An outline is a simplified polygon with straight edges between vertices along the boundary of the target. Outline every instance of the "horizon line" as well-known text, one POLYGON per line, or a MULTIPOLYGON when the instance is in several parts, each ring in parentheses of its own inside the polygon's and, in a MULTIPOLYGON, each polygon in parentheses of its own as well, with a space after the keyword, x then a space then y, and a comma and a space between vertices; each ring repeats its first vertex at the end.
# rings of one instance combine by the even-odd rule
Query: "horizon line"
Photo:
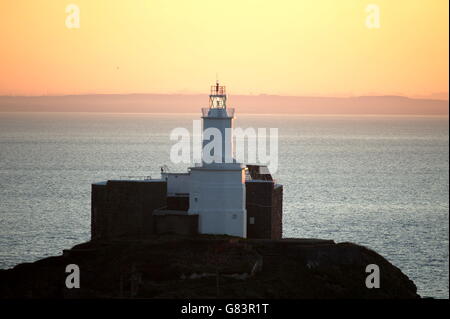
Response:
MULTIPOLYGON (((327 98, 344 99, 349 98, 372 97, 396 97, 419 100, 424 100, 449 101, 449 98, 434 98, 430 95, 437 94, 450 94, 447 92, 443 92, 441 93, 433 93, 428 96, 417 96, 390 94, 379 94, 351 95, 342 96, 324 95, 293 95, 271 94, 264 93, 252 94, 229 94, 232 96, 263 96, 301 98, 327 98)), ((119 96, 142 95, 165 95, 169 96, 182 95, 194 96, 203 95, 209 95, 206 93, 70 93, 66 94, 46 94, 48 95, 40 94, 21 95, 11 94, 0 94, 0 97, 14 97, 21 98, 44 97, 65 97, 88 96, 108 96, 115 95, 119 96)))
MULTIPOLYGON (((324 117, 328 116, 335 117, 406 117, 449 117, 449 113, 445 114, 414 114, 400 113, 396 114, 376 113, 252 113, 246 112, 244 113, 238 113, 241 115, 272 116, 270 115, 283 116, 290 116, 294 115, 310 117, 324 117)), ((130 115, 140 115, 144 114, 163 115, 197 115, 200 113, 194 112, 119 112, 77 111, 1 111, 0 109, 0 114, 22 114, 26 113, 33 114, 39 113, 58 114, 107 114, 130 115)))

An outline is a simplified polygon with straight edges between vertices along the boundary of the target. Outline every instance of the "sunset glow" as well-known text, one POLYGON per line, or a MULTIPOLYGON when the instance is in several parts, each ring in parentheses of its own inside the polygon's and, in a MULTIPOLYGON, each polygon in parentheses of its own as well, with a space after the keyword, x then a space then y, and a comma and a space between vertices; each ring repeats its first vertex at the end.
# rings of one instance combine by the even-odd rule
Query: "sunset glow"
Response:
POLYGON ((37 95, 103 93, 202 93, 214 82, 217 74, 234 94, 262 94, 334 96, 371 95, 390 95, 425 96, 448 91, 448 0, 362 1, 358 0, 282 1, 183 1, 137 0, 131 1, 89 0, 59 1, 49 0, 33 1, 0 1, 0 95, 37 95), (80 28, 69 29, 66 25, 66 6, 75 3, 80 8, 80 28), (380 28, 368 28, 366 6, 373 2, 380 8, 380 28))

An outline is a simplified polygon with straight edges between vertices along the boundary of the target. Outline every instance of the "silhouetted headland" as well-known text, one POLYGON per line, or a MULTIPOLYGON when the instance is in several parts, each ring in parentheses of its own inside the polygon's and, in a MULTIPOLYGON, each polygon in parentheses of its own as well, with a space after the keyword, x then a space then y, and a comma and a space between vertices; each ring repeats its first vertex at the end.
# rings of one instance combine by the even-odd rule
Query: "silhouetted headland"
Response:
POLYGON ((63 252, 61 256, 50 257, 31 263, 19 264, 12 269, 0 271, 0 298, 419 298, 415 284, 395 266, 374 251, 352 243, 336 243, 330 240, 298 239, 264 240, 235 238, 226 236, 200 235, 196 236, 160 235, 150 239, 135 241, 94 241, 81 244, 63 252), (80 269, 80 288, 67 289, 65 285, 65 267, 69 264, 77 264, 80 269), (368 264, 377 264, 380 269, 380 288, 368 289, 365 284, 367 274, 365 270, 368 264))

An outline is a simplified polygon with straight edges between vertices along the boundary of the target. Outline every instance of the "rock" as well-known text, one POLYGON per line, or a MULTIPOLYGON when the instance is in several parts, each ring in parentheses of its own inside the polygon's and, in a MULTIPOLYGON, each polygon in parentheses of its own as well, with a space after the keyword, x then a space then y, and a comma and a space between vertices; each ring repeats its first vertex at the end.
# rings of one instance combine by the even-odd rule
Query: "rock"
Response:
POLYGON ((260 240, 238 239, 226 236, 203 236, 189 237, 167 235, 141 241, 89 242, 78 245, 58 256, 18 265, 12 269, 0 271, 0 298, 420 298, 413 282, 396 267, 372 250, 350 243, 337 243, 327 240, 304 239, 260 240), (67 289, 65 285, 65 267, 69 264, 77 264, 80 269, 80 288, 67 289), (380 288, 368 289, 365 284, 367 274, 365 270, 368 264, 377 264, 380 270, 380 288))

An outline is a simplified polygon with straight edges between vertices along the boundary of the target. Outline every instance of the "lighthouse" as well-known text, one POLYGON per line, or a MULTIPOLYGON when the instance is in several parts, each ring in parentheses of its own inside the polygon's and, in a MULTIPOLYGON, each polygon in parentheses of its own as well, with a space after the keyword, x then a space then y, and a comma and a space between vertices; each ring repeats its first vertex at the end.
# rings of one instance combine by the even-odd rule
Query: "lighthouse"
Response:
POLYGON ((246 166, 237 162, 233 156, 233 136, 232 132, 234 116, 234 108, 227 108, 227 101, 226 88, 217 82, 211 89, 209 97, 209 107, 202 109, 203 128, 202 133, 202 160, 201 165, 190 168, 190 190, 188 214, 198 214, 198 227, 199 233, 214 234, 223 234, 247 238, 246 193, 245 184, 246 166))
POLYGON ((239 163, 233 155, 234 150, 233 131, 234 109, 227 106, 227 96, 225 87, 216 82, 210 90, 208 107, 202 109, 202 159, 186 172, 170 172, 165 164, 161 169, 161 178, 153 178, 146 176, 142 179, 130 179, 110 180, 93 183, 91 196, 91 240, 143 239, 164 234, 194 235, 203 234, 226 235, 244 238, 277 239, 282 238, 282 217, 283 187, 274 180, 265 165, 239 163))

